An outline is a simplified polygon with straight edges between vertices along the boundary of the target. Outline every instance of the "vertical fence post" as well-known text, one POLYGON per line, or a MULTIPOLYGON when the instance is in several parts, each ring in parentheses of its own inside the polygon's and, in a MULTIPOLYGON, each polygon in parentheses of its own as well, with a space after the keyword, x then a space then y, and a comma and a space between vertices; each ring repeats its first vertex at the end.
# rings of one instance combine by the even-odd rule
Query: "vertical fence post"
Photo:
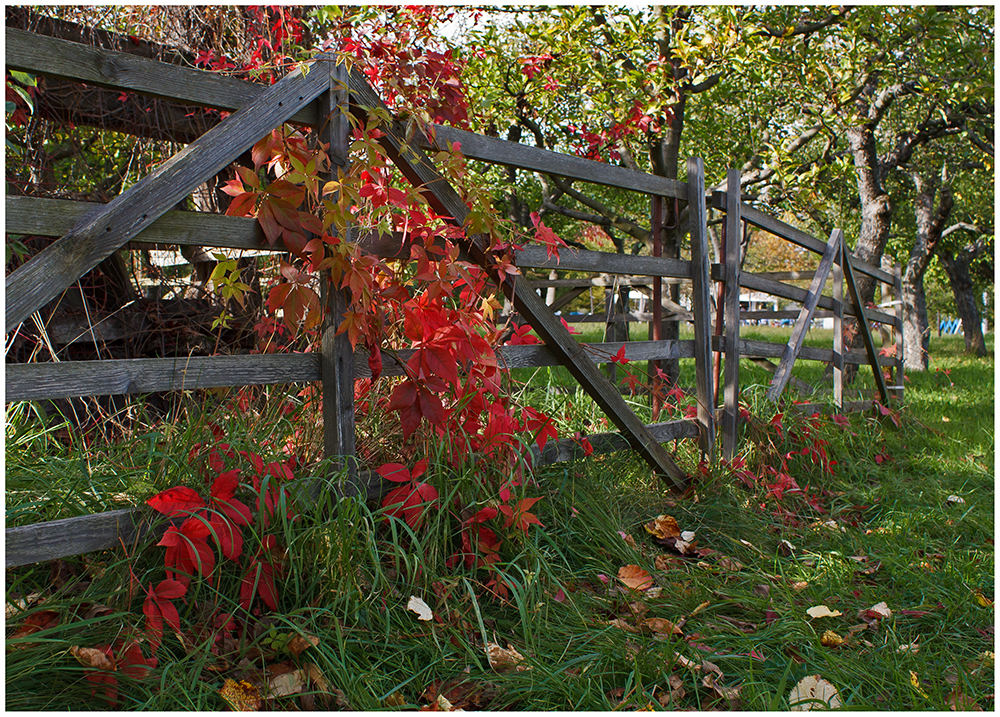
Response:
POLYGON ((725 279, 724 312, 725 341, 724 382, 724 405, 722 421, 723 443, 723 456, 727 461, 732 460, 736 450, 739 420, 739 359, 740 355, 739 338, 740 334, 739 313, 740 278, 741 194, 741 172, 737 169, 729 169, 727 175, 726 218, 725 279))
MULTIPOLYGON (((352 479, 356 473, 355 454, 354 375, 353 349, 346 333, 337 335, 337 329, 348 306, 349 298, 346 291, 332 285, 328 278, 323 283, 325 312, 322 329, 321 358, 325 456, 338 462, 342 468, 345 461, 352 479)), ((350 128, 348 110, 348 71, 342 63, 324 63, 329 69, 329 89, 320 96, 326 121, 321 134, 323 141, 329 143, 330 173, 335 180, 338 168, 347 171, 349 164, 349 146, 350 128)))
MULTIPOLYGON (((649 329, 649 339, 655 341, 662 341, 662 277, 654 276, 652 282, 652 319, 649 329)), ((657 257, 662 257, 663 198, 654 194, 651 198, 651 216, 652 256, 657 257)), ((650 378, 650 385, 653 389, 651 402, 652 416, 652 422, 658 422, 661 409, 661 398, 657 390, 660 382, 657 371, 661 366, 660 360, 648 361, 648 371, 650 378)))
POLYGON ((714 459, 715 439, 714 394, 711 340, 712 336, 710 287, 711 271, 708 240, 704 166, 701 158, 688 158, 687 166, 688 205, 691 243, 692 305, 694 320, 694 346, 698 419, 701 424, 701 451, 708 460, 714 459))
POLYGON ((834 402, 838 409, 842 409, 844 404, 843 388, 844 384, 843 329, 843 264, 846 248, 846 242, 841 241, 840 248, 836 255, 833 270, 833 312, 834 316, 833 357, 833 394, 834 402))
POLYGON ((903 313, 901 283, 902 268, 898 264, 893 267, 894 285, 895 320, 894 324, 896 343, 895 351, 894 380, 894 388, 893 393, 900 401, 903 399, 905 378, 903 352, 904 348, 903 333, 903 313))

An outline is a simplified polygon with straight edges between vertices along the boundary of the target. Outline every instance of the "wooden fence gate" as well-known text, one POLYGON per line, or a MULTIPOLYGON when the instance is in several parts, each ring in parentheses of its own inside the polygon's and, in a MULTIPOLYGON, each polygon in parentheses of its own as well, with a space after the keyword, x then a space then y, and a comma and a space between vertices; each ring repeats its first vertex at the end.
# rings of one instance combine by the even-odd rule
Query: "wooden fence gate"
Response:
MULTIPOLYGON (((703 454, 714 457, 717 423, 722 427, 724 455, 734 454, 738 428, 739 356, 781 358, 769 397, 778 400, 797 357, 828 362, 835 366, 834 402, 843 406, 842 364, 870 362, 884 403, 889 399, 880 364, 894 366, 896 390, 901 392, 901 339, 896 358, 879 357, 867 329, 869 319, 889 323, 900 333, 900 317, 865 311, 858 299, 852 267, 898 288, 899 277, 852 260, 839 230, 825 243, 740 203, 739 172, 730 170, 727 192, 706 197, 702 160, 688 159, 686 183, 445 127, 437 127, 433 142, 421 137, 407 145, 405 124, 383 123, 381 145, 407 179, 423 189, 435 211, 462 225, 469 209, 422 151, 444 149, 457 140, 467 158, 601 184, 683 202, 690 207, 691 260, 564 250, 557 267, 540 246, 517 252, 516 263, 522 269, 597 271, 691 281, 694 340, 578 344, 537 294, 528 277, 505 278, 500 288, 544 342, 544 346, 508 346, 498 352, 509 367, 564 364, 620 431, 588 437, 596 453, 632 448, 673 487, 684 488, 688 478, 662 444, 680 438, 698 438, 703 454), (695 358, 697 419, 644 425, 597 367, 623 348, 629 361, 695 358), (725 211, 728 236, 737 238, 746 222, 823 255, 809 290, 740 271, 740 242, 729 241, 723 265, 711 265, 706 214, 711 206, 725 211), (739 287, 743 286, 804 303, 788 345, 740 341, 739 287), (867 353, 844 352, 837 340, 831 351, 802 347, 802 340, 818 306, 833 309, 838 331, 844 314, 860 318, 867 353), (712 281, 725 283, 725 335, 712 335, 712 281), (717 415, 713 353, 725 355, 725 396, 721 415, 717 415), (834 274, 834 297, 820 295, 830 271, 834 274), (842 299, 841 272, 851 292, 851 303, 842 299)), ((6 197, 6 232, 60 237, 6 278, 6 330, 9 335, 107 257, 131 242, 258 250, 269 248, 256 220, 170 210, 274 128, 288 121, 323 131, 334 164, 348 162, 349 112, 365 120, 372 110, 388 111, 359 69, 349 73, 327 54, 269 87, 14 29, 6 28, 6 68, 234 112, 107 205, 20 197, 6 197)), ((354 380, 370 375, 362 352, 355 356, 345 335, 335 335, 346 296, 329 286, 320 353, 6 364, 6 402, 278 383, 323 382, 325 451, 329 457, 350 460, 354 453, 354 380)), ((136 508, 5 529, 7 567, 114 547, 146 535, 151 515, 136 508)), ((576 458, 581 448, 566 439, 533 453, 536 465, 576 458)), ((408 258, 410 248, 390 239, 363 239, 364 249, 382 258, 408 258)), ((461 247, 472 260, 488 268, 492 262, 483 237, 476 236, 461 247)), ((364 476, 343 491, 368 493, 375 489, 364 476)), ((387 362, 383 376, 403 376, 402 363, 387 362)))

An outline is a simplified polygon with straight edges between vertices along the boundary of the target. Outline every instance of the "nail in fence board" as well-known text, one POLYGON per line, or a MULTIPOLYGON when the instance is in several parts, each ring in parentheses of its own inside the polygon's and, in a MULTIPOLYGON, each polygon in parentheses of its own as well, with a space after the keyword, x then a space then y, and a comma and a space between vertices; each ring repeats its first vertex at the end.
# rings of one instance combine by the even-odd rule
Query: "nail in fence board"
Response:
MULTIPOLYGON (((347 290, 334 286, 326 276, 323 287, 325 311, 322 329, 321 348, 321 361, 325 456, 339 463, 345 460, 351 475, 355 472, 355 452, 356 440, 354 392, 354 351, 346 333, 336 334, 350 301, 347 290)), ((319 97, 326 113, 326 123, 321 128, 320 134, 329 147, 330 166, 327 179, 336 179, 338 169, 347 172, 349 163, 349 139, 350 135, 348 89, 349 77, 345 65, 329 63, 328 79, 329 89, 319 97)))
POLYGON ((179 152, 110 203, 102 206, 92 215, 7 277, 6 290, 6 331, 13 330, 32 313, 60 294, 74 282, 222 169, 269 131, 313 99, 329 85, 326 73, 319 71, 304 75, 299 69, 266 90, 256 99, 179 152))
POLYGON ((687 165, 688 207, 690 223, 692 295, 692 304, 694 316, 696 386, 698 418, 702 429, 700 445, 703 453, 710 459, 714 459, 715 435, 714 406, 714 381, 712 355, 711 301, 710 297, 711 267, 708 246, 704 167, 701 158, 688 158, 687 165))
POLYGON ((741 172, 737 169, 730 169, 727 174, 724 320, 726 343, 724 370, 724 407, 722 419, 723 447, 723 458, 731 461, 736 451, 739 421, 739 363, 740 307, 739 303, 741 272, 740 239, 742 235, 741 202, 741 172))
MULTIPOLYGON (((522 277, 515 281, 505 280, 502 286, 517 310, 527 319, 538 334, 567 367, 574 377, 623 433, 631 446, 663 477, 668 477, 677 488, 686 487, 687 476, 629 408, 615 386, 611 385, 596 366, 582 355, 583 350, 522 277)), ((468 207, 451 186, 438 172, 423 153, 405 143, 405 130, 397 124, 384 126, 382 144, 391 158, 412 184, 423 189, 431 205, 439 214, 453 218, 460 226, 468 216, 468 207)), ((361 115, 367 117, 366 108, 385 108, 361 72, 356 69, 351 74, 351 100, 361 115)), ((484 238, 476 236, 465 247, 475 262, 489 269, 493 260, 487 255, 484 238)))
POLYGON ((771 402, 777 402, 791 374, 792 367, 798 355, 818 304, 823 286, 826 281, 836 255, 842 243, 842 232, 838 229, 834 229, 814 276, 806 298, 783 355, 766 396, 771 402))

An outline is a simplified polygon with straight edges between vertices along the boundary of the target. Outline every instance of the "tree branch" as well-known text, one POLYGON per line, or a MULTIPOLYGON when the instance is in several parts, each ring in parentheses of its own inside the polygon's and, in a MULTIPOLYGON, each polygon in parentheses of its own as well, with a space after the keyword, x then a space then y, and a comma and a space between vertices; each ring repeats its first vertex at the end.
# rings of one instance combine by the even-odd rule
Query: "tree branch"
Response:
POLYGON ((758 31, 753 35, 777 38, 810 35, 822 29, 842 22, 853 8, 852 6, 840 6, 829 15, 821 20, 812 22, 801 22, 790 30, 785 27, 779 28, 765 25, 762 29, 758 31))

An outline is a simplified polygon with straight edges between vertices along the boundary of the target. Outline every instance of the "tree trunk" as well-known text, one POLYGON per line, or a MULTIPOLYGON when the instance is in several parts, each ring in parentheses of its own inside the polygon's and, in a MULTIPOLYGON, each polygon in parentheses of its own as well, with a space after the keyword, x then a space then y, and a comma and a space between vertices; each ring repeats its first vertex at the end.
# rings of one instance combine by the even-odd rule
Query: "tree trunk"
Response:
POLYGON ((966 347, 966 352, 981 357, 988 356, 983 335, 979 307, 970 270, 970 264, 973 257, 967 252, 960 252, 956 255, 949 250, 941 250, 940 258, 945 268, 954 296, 956 308, 962 323, 966 347))
POLYGON ((953 200, 944 170, 940 201, 936 213, 933 208, 937 182, 916 172, 913 175, 917 192, 915 200, 916 220, 916 237, 902 280, 904 352, 904 363, 906 371, 923 371, 927 369, 930 332, 924 287, 924 275, 942 236, 943 229, 952 209, 953 200))

